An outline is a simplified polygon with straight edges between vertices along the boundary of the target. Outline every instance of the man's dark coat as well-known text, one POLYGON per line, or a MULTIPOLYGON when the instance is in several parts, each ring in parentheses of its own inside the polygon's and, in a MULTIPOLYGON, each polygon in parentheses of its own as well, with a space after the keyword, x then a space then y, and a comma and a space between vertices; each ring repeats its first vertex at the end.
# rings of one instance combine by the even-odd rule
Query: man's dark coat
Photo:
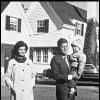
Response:
MULTIPOLYGON (((68 86, 68 75, 70 71, 70 68, 66 62, 62 57, 61 55, 57 55, 53 57, 51 61, 51 65, 50 63, 51 67, 51 68, 53 75, 53 77, 56 81, 56 94, 57 100, 71 100, 69 98, 70 90, 68 86)), ((69 54, 67 57, 69 63, 69 54)), ((70 66, 70 63, 69 64, 70 66)))

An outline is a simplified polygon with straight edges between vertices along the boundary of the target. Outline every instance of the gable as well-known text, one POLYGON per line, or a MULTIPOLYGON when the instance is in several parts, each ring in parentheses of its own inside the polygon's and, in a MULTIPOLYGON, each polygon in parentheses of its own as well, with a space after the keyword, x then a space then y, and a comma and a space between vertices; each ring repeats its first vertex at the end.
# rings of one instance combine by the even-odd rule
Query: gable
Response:
MULTIPOLYGON (((24 41, 29 41, 29 37, 30 39, 29 35, 33 33, 33 32, 26 17, 25 13, 20 3, 18 2, 10 2, 9 4, 3 12, 2 11, 1 18, 2 19, 1 22, 2 26, 1 27, 1 39, 2 43, 10 43, 10 44, 14 43, 19 40, 24 40, 22 41, 26 40, 24 41), (7 16, 11 18, 20 19, 21 27, 20 26, 21 32, 9 30, 6 29, 7 20, 7 16)), ((19 24, 20 23, 16 24, 19 28, 19 24)), ((13 22, 15 22, 14 20, 13 22)))
POLYGON ((48 14, 44 8, 41 4, 40 2, 32 2, 32 3, 26 14, 30 24, 35 33, 37 33, 37 21, 40 20, 47 20, 48 18, 49 22, 49 32, 55 31, 57 28, 55 25, 55 24, 52 20, 50 16, 48 14))

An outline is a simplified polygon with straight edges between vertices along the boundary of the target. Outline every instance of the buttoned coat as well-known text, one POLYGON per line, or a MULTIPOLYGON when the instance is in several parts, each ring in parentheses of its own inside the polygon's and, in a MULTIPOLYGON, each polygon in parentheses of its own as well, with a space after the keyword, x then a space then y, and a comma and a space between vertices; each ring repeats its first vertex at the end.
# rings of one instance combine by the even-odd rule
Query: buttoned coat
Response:
POLYGON ((16 59, 12 59, 9 61, 8 68, 6 75, 6 82, 9 87, 10 89, 11 87, 11 100, 34 100, 33 90, 34 82, 35 74, 34 67, 31 60, 29 59, 27 59, 24 63, 20 63, 15 60, 16 59), (13 90, 15 91, 12 91, 13 90))
MULTIPOLYGON (((68 86, 68 75, 70 71, 70 62, 68 67, 68 65, 64 59, 63 59, 61 55, 57 55, 53 57, 51 61, 51 65, 50 63, 52 72, 53 73, 53 77, 56 81, 56 94, 57 100, 71 100, 69 97, 70 90, 68 86)), ((69 63, 69 56, 67 56, 68 61, 69 63)))

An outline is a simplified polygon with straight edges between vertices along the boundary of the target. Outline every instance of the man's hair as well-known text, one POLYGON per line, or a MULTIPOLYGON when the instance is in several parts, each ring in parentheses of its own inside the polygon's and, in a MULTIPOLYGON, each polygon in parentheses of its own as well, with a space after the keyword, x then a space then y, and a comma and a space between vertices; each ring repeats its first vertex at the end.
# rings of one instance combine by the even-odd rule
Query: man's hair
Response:
POLYGON ((60 47, 62 43, 68 43, 68 41, 66 39, 62 38, 60 38, 57 42, 57 47, 59 48, 60 47))

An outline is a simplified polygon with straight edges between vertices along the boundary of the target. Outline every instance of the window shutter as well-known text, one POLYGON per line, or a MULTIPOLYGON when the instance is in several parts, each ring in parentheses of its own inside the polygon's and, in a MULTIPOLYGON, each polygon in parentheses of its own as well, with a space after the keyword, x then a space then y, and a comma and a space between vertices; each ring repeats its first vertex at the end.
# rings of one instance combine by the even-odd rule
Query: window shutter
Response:
POLYGON ((81 36, 83 36, 84 24, 82 24, 81 29, 81 36))
POLYGON ((33 62, 33 48, 30 47, 30 58, 33 62))
POLYGON ((22 19, 18 18, 18 32, 21 32, 21 20, 22 19))
POLYGON ((49 20, 45 20, 45 31, 43 32, 48 33, 49 25, 49 20))
POLYGON ((10 30, 10 16, 6 16, 6 30, 10 30))

